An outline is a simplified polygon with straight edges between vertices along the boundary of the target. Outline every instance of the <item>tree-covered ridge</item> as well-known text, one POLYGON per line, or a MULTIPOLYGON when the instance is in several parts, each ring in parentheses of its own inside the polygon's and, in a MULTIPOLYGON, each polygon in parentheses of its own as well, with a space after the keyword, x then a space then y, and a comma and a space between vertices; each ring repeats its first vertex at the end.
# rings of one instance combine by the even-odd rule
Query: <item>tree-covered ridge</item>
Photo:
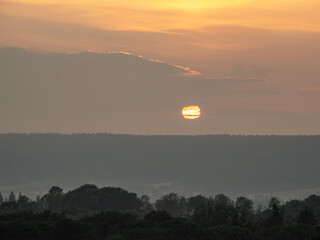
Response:
POLYGON ((2 165, 0 169, 0 189, 10 186, 17 191, 23 191, 34 198, 31 194, 38 191, 45 192, 49 186, 56 185, 71 189, 79 184, 91 182, 105 185, 116 183, 138 193, 152 193, 154 198, 158 198, 165 193, 172 192, 201 193, 208 196, 223 192, 228 195, 238 196, 263 192, 268 193, 300 190, 306 193, 310 189, 319 189, 320 175, 318 169, 320 169, 320 136, 239 136, 219 135, 197 136, 148 136, 97 134, 75 134, 71 135, 57 134, 0 134, 0 157, 2 165), (169 187, 156 188, 152 186, 163 183, 170 183, 169 187))
POLYGON ((57 186, 51 187, 48 193, 34 201, 21 194, 15 199, 14 192, 10 194, 11 198, 4 200, 0 193, 2 201, 0 208, 0 239, 151 239, 162 240, 173 239, 200 239, 235 240, 239 239, 248 240, 315 240, 320 239, 320 196, 312 195, 303 200, 292 200, 282 203, 275 197, 271 198, 267 207, 254 209, 253 202, 245 197, 239 197, 234 201, 224 194, 219 194, 213 197, 207 197, 199 195, 186 198, 175 193, 170 193, 151 203, 149 197, 145 195, 140 197, 136 194, 127 191, 121 188, 107 187, 99 188, 94 185, 87 184, 66 193, 57 186))

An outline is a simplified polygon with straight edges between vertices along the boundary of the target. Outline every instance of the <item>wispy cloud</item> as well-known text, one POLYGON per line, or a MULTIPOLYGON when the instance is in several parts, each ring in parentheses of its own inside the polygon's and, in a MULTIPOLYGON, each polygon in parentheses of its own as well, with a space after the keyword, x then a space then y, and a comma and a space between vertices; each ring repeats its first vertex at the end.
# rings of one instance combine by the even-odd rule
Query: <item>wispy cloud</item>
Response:
POLYGON ((320 93, 320 87, 307 87, 305 88, 299 88, 298 91, 305 92, 309 92, 320 93))
POLYGON ((152 1, 146 0, 125 0, 119 1, 111 0, 105 1, 101 0, 83 1, 61 0, 42 1, 36 0, 9 0, 0 2, 3 5, 0 12, 24 16, 30 16, 42 19, 55 19, 59 22, 71 22, 84 24, 107 30, 132 30, 153 31, 162 32, 172 28, 191 29, 198 29, 213 25, 223 25, 252 26, 267 29, 296 30, 319 31, 318 13, 320 5, 318 1, 309 1, 308 4, 301 0, 291 1, 293 0, 261 0, 256 2, 248 0, 191 0, 187 1, 175 0, 156 0, 152 1))
POLYGON ((166 63, 165 61, 156 59, 147 58, 141 55, 136 55, 129 52, 121 51, 115 51, 107 52, 95 51, 88 49, 87 52, 101 54, 122 54, 136 57, 152 62, 163 64, 179 69, 180 69, 183 71, 182 76, 192 77, 195 76, 202 76, 202 73, 198 72, 199 71, 194 70, 189 67, 182 66, 174 64, 166 63))

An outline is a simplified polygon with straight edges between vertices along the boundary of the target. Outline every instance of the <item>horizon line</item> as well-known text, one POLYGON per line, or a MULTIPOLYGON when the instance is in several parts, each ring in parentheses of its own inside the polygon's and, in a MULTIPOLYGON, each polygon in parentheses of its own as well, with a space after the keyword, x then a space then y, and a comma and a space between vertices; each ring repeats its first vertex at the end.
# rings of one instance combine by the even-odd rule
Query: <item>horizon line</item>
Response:
POLYGON ((28 132, 24 133, 20 132, 0 132, 0 135, 63 135, 67 136, 80 135, 110 135, 131 136, 153 137, 167 137, 165 136, 172 137, 193 137, 214 136, 220 136, 251 137, 273 137, 271 136, 278 137, 320 137, 320 133, 318 134, 234 134, 230 133, 216 134, 166 134, 141 134, 119 133, 97 132, 77 132, 71 133, 49 132, 28 132))

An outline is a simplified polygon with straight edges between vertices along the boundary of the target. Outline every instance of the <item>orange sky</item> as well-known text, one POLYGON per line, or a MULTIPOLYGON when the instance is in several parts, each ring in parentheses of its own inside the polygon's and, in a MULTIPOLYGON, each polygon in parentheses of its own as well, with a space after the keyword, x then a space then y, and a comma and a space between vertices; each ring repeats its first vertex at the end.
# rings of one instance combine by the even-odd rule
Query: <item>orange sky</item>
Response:
MULTIPOLYGON (((202 74, 200 78, 213 79, 260 79, 264 83, 231 85, 226 92, 212 95, 208 102, 207 109, 211 109, 212 113, 211 117, 217 122, 219 132, 237 131, 241 133, 320 133, 320 127, 320 79, 320 43, 320 2, 316 0, 303 1, 299 0, 196 0, 153 0, 71 0, 14 0, 6 1, 0 0, 0 47, 12 46, 24 48, 38 52, 80 52, 89 49, 96 52, 129 52, 135 55, 141 55, 148 59, 158 59, 174 65, 184 66, 202 74), (260 121, 267 121, 269 124, 261 124, 260 121), (259 112, 264 112, 263 118, 259 112), (230 125, 224 129, 224 124, 230 125)), ((204 130, 214 132, 216 129, 204 130)))
POLYGON ((48 1, 40 0, 12 0, 8 1, 1 1, 1 13, 6 14, 29 17, 48 21, 77 23, 96 28, 108 30, 134 30, 160 32, 178 29, 192 29, 205 30, 205 28, 215 25, 226 25, 247 26, 273 30, 310 31, 320 32, 319 20, 320 21, 319 11, 320 5, 319 1, 313 0, 308 1, 298 0, 262 0, 258 1, 248 0, 165 0, 158 1, 138 0, 124 0, 120 1, 116 0, 94 0, 90 1, 78 0, 79 1, 57 0, 48 1))

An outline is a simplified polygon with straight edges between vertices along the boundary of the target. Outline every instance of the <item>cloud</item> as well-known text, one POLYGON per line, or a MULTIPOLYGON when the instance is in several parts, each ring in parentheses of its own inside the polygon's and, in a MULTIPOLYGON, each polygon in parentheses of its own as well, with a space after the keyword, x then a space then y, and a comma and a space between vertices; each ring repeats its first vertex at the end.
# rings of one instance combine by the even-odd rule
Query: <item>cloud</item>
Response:
POLYGON ((107 52, 97 52, 89 50, 87 51, 89 52, 101 54, 122 54, 132 56, 134 56, 148 61, 162 64, 166 64, 182 70, 185 71, 181 74, 184 76, 190 76, 188 77, 196 76, 200 76, 203 75, 199 72, 195 70, 193 70, 189 67, 186 67, 178 65, 166 63, 162 60, 146 58, 141 55, 135 55, 128 52, 121 51, 107 52))
POLYGON ((292 133, 301 132, 314 133, 318 128, 319 112, 315 94, 306 99, 302 94, 297 94, 295 86, 293 93, 274 94, 275 82, 263 77, 250 77, 251 74, 240 74, 211 77, 204 74, 188 76, 192 70, 159 60, 154 60, 127 52, 100 53, 87 51, 78 53, 37 53, 18 48, 0 48, 0 116, 1 120, 0 132, 96 132, 154 134, 197 134, 220 133, 292 133), (198 105, 203 113, 197 122, 185 123, 181 115, 182 108, 189 105, 198 105), (256 111, 267 112, 275 112, 280 114, 249 114, 256 111), (288 95, 294 104, 288 105, 288 95))
POLYGON ((1 75, 0 101, 1 125, 0 132, 37 132, 42 131, 65 132, 93 132, 97 131, 120 132, 126 133, 144 131, 159 132, 176 128, 180 120, 180 111, 184 105, 199 104, 204 106, 208 98, 228 93, 227 87, 241 83, 253 83, 257 80, 234 79, 230 78, 222 79, 210 79, 189 68, 139 56, 126 52, 107 52, 109 53, 87 51, 79 53, 37 53, 18 48, 0 48, 0 69, 1 75))
POLYGON ((299 88, 298 91, 305 92, 316 93, 320 93, 320 87, 307 87, 305 88, 299 88))
POLYGON ((96 28, 104 29, 123 30, 157 31, 164 32, 171 28, 192 29, 201 29, 211 25, 226 25, 230 24, 240 26, 253 26, 265 29, 319 31, 319 25, 317 21, 320 4, 316 1, 306 4, 301 0, 292 1, 286 0, 279 1, 273 0, 261 0, 257 3, 248 0, 208 1, 201 1, 159 0, 152 1, 142 0, 137 1, 123 0, 119 4, 119 1, 58 1, 13 0, 9 1, 0 1, 1 6, 0 11, 7 14, 14 14, 20 16, 29 16, 44 20, 47 19, 54 19, 58 22, 71 22, 94 26, 96 28))
POLYGON ((202 74, 200 72, 193 70, 188 67, 185 67, 177 65, 172 65, 178 68, 183 69, 185 71, 187 71, 182 75, 187 76, 201 76, 202 74))
POLYGON ((238 10, 232 7, 226 16, 226 11, 209 11, 209 16, 197 15, 219 20, 232 19, 240 20, 245 16, 245 22, 233 21, 217 23, 203 20, 204 26, 195 22, 193 13, 188 12, 188 21, 193 21, 196 25, 188 25, 184 14, 180 15, 183 24, 175 24, 170 20, 176 17, 177 11, 147 11, 130 6, 104 8, 91 1, 89 5, 68 5, 61 1, 57 5, 46 4, 38 0, 32 0, 33 4, 23 4, 31 1, 0 1, 0 46, 17 46, 49 54, 35 54, 27 53, 23 56, 9 53, 1 61, 0 97, 1 119, 0 131, 49 130, 65 129, 89 131, 101 130, 130 132, 134 129, 148 134, 148 129, 155 129, 159 133, 179 133, 181 122, 177 122, 180 106, 197 104, 205 108, 206 118, 213 120, 193 131, 198 133, 200 128, 206 133, 219 129, 222 133, 229 132, 270 132, 274 130, 280 133, 319 132, 319 94, 300 94, 319 91, 312 87, 318 82, 320 53, 320 36, 314 16, 318 16, 318 3, 298 8, 309 16, 297 16, 295 11, 284 4, 273 9, 286 9, 291 17, 284 17, 284 11, 274 12, 266 2, 255 4, 265 13, 263 19, 277 15, 277 19, 272 18, 266 25, 258 21, 262 15, 253 8, 238 10), (225 119, 216 113, 217 108, 259 110, 285 113, 280 117, 260 118, 243 117, 241 126, 238 114, 225 119), (100 51, 113 52, 123 51, 123 54, 95 54, 100 51), (78 53, 86 49, 92 49, 92 53, 78 53), (134 119, 129 122, 124 119, 134 119))

